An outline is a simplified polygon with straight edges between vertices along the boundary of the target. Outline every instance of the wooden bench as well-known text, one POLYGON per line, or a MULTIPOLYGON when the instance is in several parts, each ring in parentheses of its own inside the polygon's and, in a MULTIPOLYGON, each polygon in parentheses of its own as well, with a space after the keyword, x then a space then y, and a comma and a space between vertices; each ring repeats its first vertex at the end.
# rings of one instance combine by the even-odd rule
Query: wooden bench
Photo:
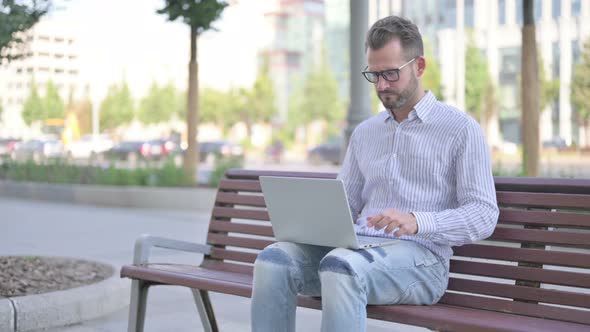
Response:
MULTIPOLYGON (((501 209, 498 226, 489 240, 454 248, 448 290, 438 304, 429 306, 393 305, 367 307, 368 317, 376 319, 420 326, 439 331, 590 331, 590 180, 525 178, 495 178, 498 202, 501 209)), ((136 241, 134 264, 122 267, 121 276, 133 279, 128 331, 141 331, 143 327, 148 286, 157 285, 177 285, 191 288, 206 331, 218 331, 208 291, 251 297, 253 264, 258 251, 275 241, 258 179, 259 175, 272 175, 317 178, 334 178, 337 174, 269 171, 229 170, 220 183, 211 218, 206 244, 195 244, 144 235, 136 241), (194 266, 148 262, 150 247, 167 248, 205 254, 202 263, 194 266)), ((321 309, 321 298, 299 296, 298 306, 321 309)))

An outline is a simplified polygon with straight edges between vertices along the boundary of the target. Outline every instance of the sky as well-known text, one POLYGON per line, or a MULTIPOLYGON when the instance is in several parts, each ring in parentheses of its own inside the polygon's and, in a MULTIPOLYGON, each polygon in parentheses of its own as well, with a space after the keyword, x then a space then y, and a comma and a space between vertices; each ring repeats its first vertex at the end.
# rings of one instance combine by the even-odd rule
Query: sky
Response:
MULTIPOLYGON (((124 76, 135 98, 143 97, 153 80, 162 85, 171 81, 180 89, 186 89, 190 38, 188 26, 180 22, 168 22, 165 15, 157 14, 156 10, 163 7, 163 0, 62 0, 55 3, 55 10, 45 19, 58 22, 65 25, 67 30, 75 35, 80 54, 81 76, 89 83, 92 99, 101 99, 106 93, 108 86, 120 82, 124 76)), ((249 86, 255 78, 257 67, 257 53, 265 45, 264 13, 269 1, 242 0, 225 9, 220 19, 212 25, 219 31, 208 31, 199 38, 199 77, 201 87, 209 87, 226 90, 233 86, 249 86)))

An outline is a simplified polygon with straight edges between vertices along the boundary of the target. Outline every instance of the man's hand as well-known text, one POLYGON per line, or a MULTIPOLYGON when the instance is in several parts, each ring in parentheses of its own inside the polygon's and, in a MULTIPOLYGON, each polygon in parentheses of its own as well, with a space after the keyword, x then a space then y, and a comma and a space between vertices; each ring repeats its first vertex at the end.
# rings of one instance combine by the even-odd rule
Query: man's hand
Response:
POLYGON ((399 226, 398 232, 397 230, 394 235, 398 237, 402 235, 412 235, 417 233, 418 227, 415 216, 409 213, 403 213, 394 209, 388 209, 378 214, 367 218, 368 223, 367 224, 368 227, 374 226, 375 230, 380 230, 386 226, 385 233, 389 233, 399 226))

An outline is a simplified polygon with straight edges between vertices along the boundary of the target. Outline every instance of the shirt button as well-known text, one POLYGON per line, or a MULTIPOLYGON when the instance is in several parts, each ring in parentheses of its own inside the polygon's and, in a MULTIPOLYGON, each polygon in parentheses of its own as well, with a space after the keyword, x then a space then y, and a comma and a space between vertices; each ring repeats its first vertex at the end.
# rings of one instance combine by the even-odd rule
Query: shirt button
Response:
POLYGON ((393 157, 396 158, 397 156, 396 152, 395 154, 394 152, 393 157))

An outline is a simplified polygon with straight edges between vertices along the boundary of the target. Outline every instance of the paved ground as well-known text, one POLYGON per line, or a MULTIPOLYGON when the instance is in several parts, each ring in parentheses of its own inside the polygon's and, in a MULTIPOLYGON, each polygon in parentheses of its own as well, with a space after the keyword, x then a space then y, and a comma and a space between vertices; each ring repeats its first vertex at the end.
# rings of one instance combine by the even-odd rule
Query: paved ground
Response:
MULTIPOLYGON (((138 235, 146 233, 191 241, 204 241, 209 214, 205 213, 198 213, 93 207, 31 201, 24 201, 0 198, 0 252, 4 255, 48 255, 76 257, 106 261, 118 266, 132 261, 133 242, 138 235)), ((201 331, 200 322, 192 301, 191 293, 186 289, 162 286, 153 288, 150 292, 147 311, 146 332, 165 331, 201 331)), ((213 293, 212 299, 222 331, 249 331, 249 299, 213 293)), ((102 318, 65 328, 54 329, 48 332, 105 332, 126 331, 127 309, 125 308, 102 318)), ((318 331, 321 316, 319 311, 308 309, 298 309, 298 331, 318 331)), ((368 331, 427 331, 420 328, 369 320, 368 331)), ((200 260, 200 257, 160 250, 155 250, 154 260, 174 261, 187 263, 200 260)))

